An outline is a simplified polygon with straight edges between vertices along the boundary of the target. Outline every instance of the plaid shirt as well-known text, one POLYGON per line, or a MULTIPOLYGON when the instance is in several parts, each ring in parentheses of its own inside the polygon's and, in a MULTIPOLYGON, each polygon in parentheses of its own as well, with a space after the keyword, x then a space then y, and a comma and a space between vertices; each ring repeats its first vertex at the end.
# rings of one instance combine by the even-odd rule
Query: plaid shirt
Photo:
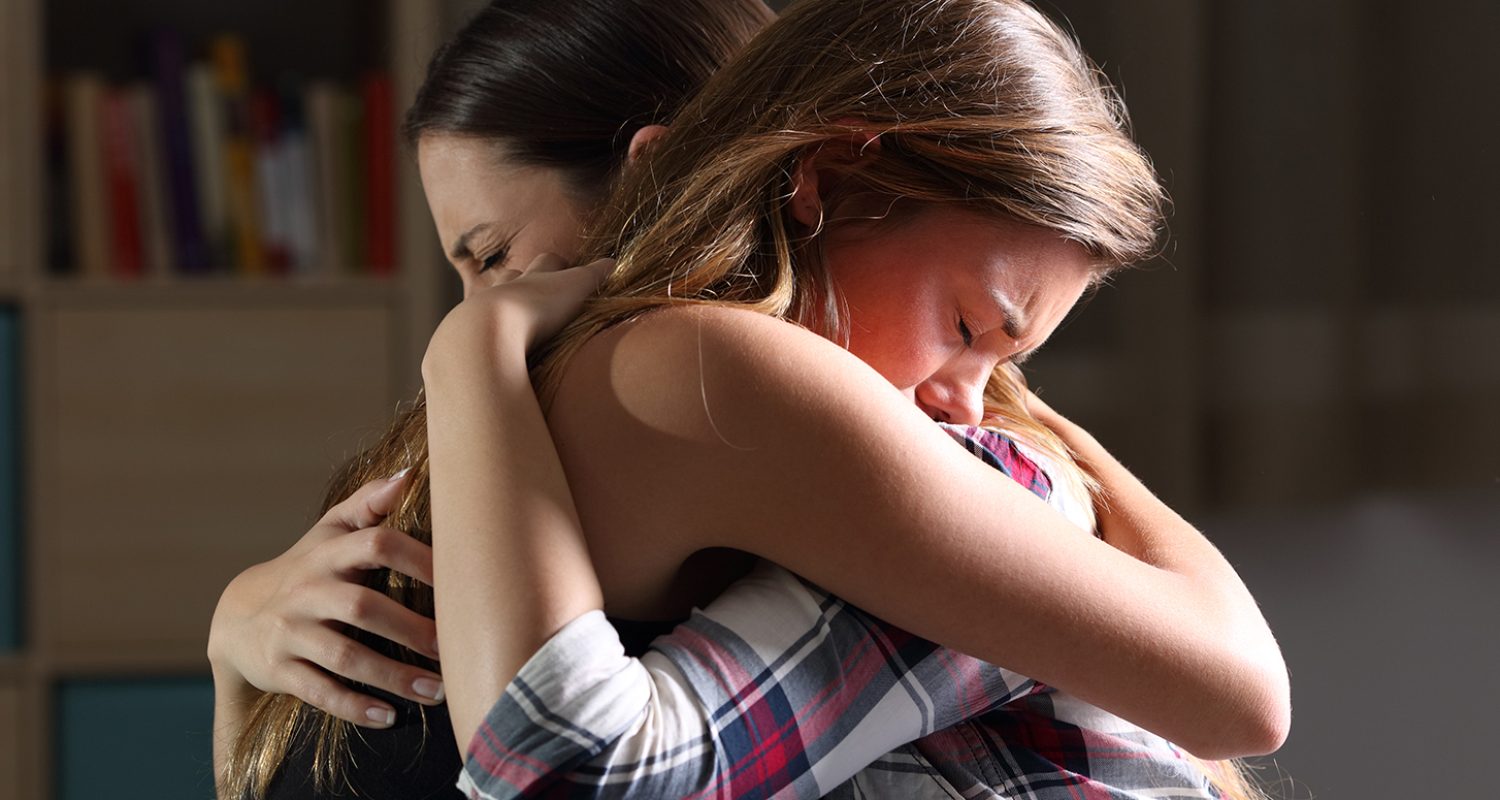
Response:
MULTIPOLYGON (((763 563, 637 659, 628 658, 601 611, 586 614, 563 628, 524 666, 471 741, 459 786, 471 797, 854 798, 1216 798, 1200 771, 1167 741, 1031 679, 945 648, 888 625, 774 565, 763 563)), ((1078 504, 1055 496, 1040 457, 992 430, 948 427, 956 441, 1065 512, 1078 504)))

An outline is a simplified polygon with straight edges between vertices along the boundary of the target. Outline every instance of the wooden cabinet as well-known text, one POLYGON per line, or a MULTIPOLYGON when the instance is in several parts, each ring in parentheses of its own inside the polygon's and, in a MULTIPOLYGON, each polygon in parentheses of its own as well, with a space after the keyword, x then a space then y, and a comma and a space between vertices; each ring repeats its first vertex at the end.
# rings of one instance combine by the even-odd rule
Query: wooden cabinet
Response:
POLYGON ((141 38, 159 27, 177 28, 188 51, 198 51, 212 33, 237 33, 265 68, 256 76, 273 82, 289 71, 307 80, 375 69, 388 76, 396 118, 409 102, 443 31, 443 6, 426 0, 340 1, 310 5, 282 0, 241 7, 180 0, 0 0, 0 159, 0 306, 19 332, 18 357, 2 355, 20 407, 19 475, 3 475, 21 499, 20 556, 0 551, 21 574, 20 646, 0 651, 0 800, 57 798, 90 788, 70 778, 68 763, 87 763, 104 740, 70 735, 82 719, 111 718, 117 705, 142 718, 118 720, 118 732, 168 752, 161 770, 187 764, 193 775, 163 775, 161 786, 194 787, 185 798, 212 794, 199 778, 209 758, 206 636, 217 596, 235 572, 284 550, 312 523, 331 471, 383 426, 419 385, 418 360, 452 290, 409 153, 394 152, 395 267, 384 277, 337 270, 312 277, 156 274, 136 279, 60 276, 51 250, 44 104, 49 77, 91 69, 113 84, 142 81, 146 68, 134 62, 141 38), (194 723, 149 726, 152 708, 194 723))
POLYGON ((368 293, 341 286, 305 299, 267 291, 263 297, 237 297, 234 293, 169 292, 122 308, 109 297, 51 298, 35 310, 31 416, 38 458, 32 546, 34 574, 47 576, 33 587, 32 647, 58 662, 150 662, 163 658, 185 664, 201 661, 208 618, 225 583, 242 568, 278 553, 315 518, 322 487, 331 473, 389 413, 398 382, 392 348, 397 332, 387 288, 368 293))

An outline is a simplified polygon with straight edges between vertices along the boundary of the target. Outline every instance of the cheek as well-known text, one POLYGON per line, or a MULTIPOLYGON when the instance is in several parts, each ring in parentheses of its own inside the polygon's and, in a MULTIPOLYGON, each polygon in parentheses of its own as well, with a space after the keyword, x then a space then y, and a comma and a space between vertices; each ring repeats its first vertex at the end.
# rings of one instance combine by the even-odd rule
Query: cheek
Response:
POLYGON ((907 389, 915 386, 930 377, 951 353, 941 337, 942 323, 937 314, 923 311, 924 304, 913 302, 917 298, 902 298, 897 301, 863 306, 857 312, 851 301, 850 338, 850 351, 873 368, 898 388, 907 389))

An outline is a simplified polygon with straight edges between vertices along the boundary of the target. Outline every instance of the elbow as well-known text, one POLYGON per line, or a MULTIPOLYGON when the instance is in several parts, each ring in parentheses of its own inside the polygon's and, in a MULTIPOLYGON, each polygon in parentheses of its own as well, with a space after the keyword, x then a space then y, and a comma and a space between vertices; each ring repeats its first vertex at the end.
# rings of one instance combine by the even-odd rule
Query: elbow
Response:
POLYGON ((1278 655, 1271 663, 1257 665, 1250 669, 1241 692, 1214 720, 1203 720, 1198 741, 1177 743, 1198 757, 1215 760, 1267 755, 1275 752, 1284 744, 1290 732, 1291 720, 1290 688, 1287 672, 1278 655))
POLYGON ((1290 733, 1292 715, 1289 682, 1286 670, 1279 662, 1267 681, 1267 688, 1256 709, 1252 712, 1246 729, 1241 756, 1260 756, 1272 754, 1282 747, 1290 733))

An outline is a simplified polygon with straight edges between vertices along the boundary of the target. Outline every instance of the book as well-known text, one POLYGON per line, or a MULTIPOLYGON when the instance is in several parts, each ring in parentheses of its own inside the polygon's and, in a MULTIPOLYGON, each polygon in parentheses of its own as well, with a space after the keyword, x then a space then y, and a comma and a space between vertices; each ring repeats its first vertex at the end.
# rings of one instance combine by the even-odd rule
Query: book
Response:
POLYGON ((206 246, 200 209, 199 185, 194 160, 194 145, 189 115, 185 59, 180 38, 171 30, 160 30, 151 35, 148 53, 157 102, 157 139, 164 175, 160 178, 165 190, 174 268, 185 273, 202 272, 209 268, 210 260, 206 246))
POLYGON ((252 275, 263 274, 267 268, 261 237, 260 207, 257 192, 248 69, 243 40, 233 35, 220 35, 210 43, 210 55, 215 82, 223 108, 223 151, 233 263, 237 271, 252 275))
POLYGON ((143 83, 136 83, 125 89, 135 135, 134 160, 137 166, 137 202, 141 234, 143 267, 146 274, 156 278, 170 277, 177 260, 173 248, 166 189, 167 173, 163 156, 163 138, 159 127, 160 113, 155 88, 143 83))
POLYGON ((139 277, 145 268, 138 191, 139 178, 133 114, 129 99, 124 90, 111 87, 102 94, 100 115, 107 202, 110 224, 109 272, 114 276, 128 279, 139 277))
POLYGON ((344 236, 351 214, 346 186, 352 178, 346 175, 348 162, 342 150, 342 135, 345 93, 340 87, 328 82, 314 82, 304 91, 304 106, 315 187, 314 200, 317 231, 317 254, 314 269, 325 274, 340 272, 353 260, 344 236))
POLYGON ((72 211, 73 207, 70 182, 69 145, 66 122, 67 112, 62 80, 54 78, 48 80, 45 91, 45 176, 47 235, 47 260, 50 274, 69 275, 78 268, 78 261, 74 252, 72 211))
POLYGON ((223 110, 212 69, 207 64, 195 63, 186 68, 186 91, 191 131, 191 145, 196 182, 196 191, 204 245, 204 263, 206 271, 218 271, 227 267, 232 259, 226 171, 226 160, 224 155, 223 110))
POLYGON ((395 137, 391 79, 383 73, 371 73, 362 83, 364 145, 363 149, 365 185, 364 248, 368 270, 374 274, 387 275, 394 271, 396 257, 395 194, 395 137))
POLYGON ((251 274, 392 273, 397 263, 397 150, 392 80, 385 72, 370 72, 353 88, 322 80, 305 83, 285 74, 272 86, 251 86, 244 40, 230 33, 210 41, 206 61, 187 63, 182 42, 172 31, 158 31, 147 40, 147 79, 110 87, 99 76, 82 72, 50 82, 46 119, 50 270, 120 278, 213 272, 251 274))
POLYGON ((0 306, 0 652, 14 651, 20 647, 22 633, 20 577, 22 557, 20 527, 22 520, 20 504, 22 494, 21 479, 22 449, 20 413, 21 376, 20 371, 20 339, 19 320, 13 309, 0 306))
POLYGON ((282 136, 281 141, 287 203, 287 236, 293 268, 298 273, 306 274, 312 270, 318 261, 319 251, 316 194, 317 179, 304 104, 304 94, 296 83, 289 80, 283 82, 279 95, 282 106, 282 136))
POLYGON ((366 163, 364 129, 364 111, 359 93, 343 90, 339 95, 335 149, 335 158, 340 161, 339 172, 340 185, 336 188, 342 195, 341 204, 345 210, 338 233, 342 242, 341 247, 346 259, 339 271, 356 274, 368 272, 368 259, 363 232, 365 228, 367 177, 363 169, 366 163))
POLYGON ((106 195, 106 183, 100 115, 103 104, 104 84, 101 77, 92 73, 76 73, 66 79, 64 85, 69 193, 72 204, 71 212, 73 255, 77 262, 75 274, 96 278, 109 274, 110 221, 109 203, 106 195))
POLYGON ((253 93, 250 103, 256 189, 262 246, 266 267, 273 273, 287 273, 293 265, 290 236, 291 222, 291 182, 284 156, 280 99, 272 92, 262 89, 253 93))

